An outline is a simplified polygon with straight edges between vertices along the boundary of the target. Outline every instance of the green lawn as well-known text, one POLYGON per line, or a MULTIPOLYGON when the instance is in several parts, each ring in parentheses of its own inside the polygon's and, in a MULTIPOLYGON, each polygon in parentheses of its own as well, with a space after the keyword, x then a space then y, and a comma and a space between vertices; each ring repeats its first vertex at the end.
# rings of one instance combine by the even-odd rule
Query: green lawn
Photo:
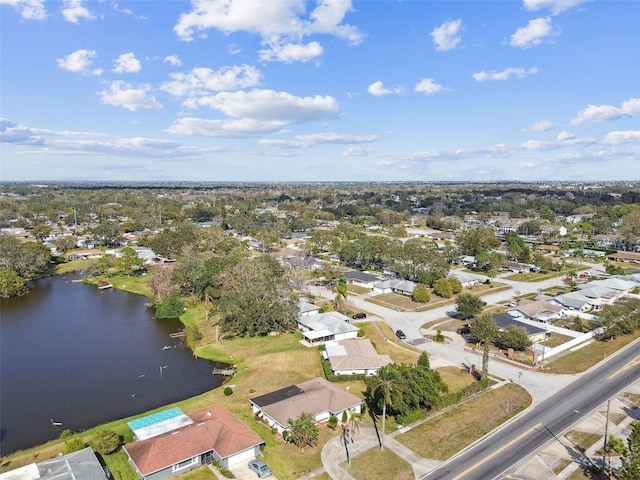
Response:
POLYGON ((386 448, 383 452, 376 448, 373 448, 352 459, 352 463, 350 468, 346 462, 339 465, 357 480, 371 480, 375 479, 396 480, 413 480, 414 477, 411 465, 402 459, 390 450, 386 448))

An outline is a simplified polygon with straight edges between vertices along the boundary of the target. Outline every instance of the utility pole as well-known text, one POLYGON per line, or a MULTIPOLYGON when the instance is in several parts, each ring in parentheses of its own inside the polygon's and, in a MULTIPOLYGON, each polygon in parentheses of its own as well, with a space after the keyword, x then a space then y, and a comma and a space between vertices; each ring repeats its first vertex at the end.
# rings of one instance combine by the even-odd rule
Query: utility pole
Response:
POLYGON ((607 403, 606 417, 605 426, 605 431, 603 451, 602 457, 602 461, 601 474, 602 478, 605 478, 605 469, 606 455, 609 447, 608 443, 608 428, 609 422, 610 402, 610 398, 607 403))

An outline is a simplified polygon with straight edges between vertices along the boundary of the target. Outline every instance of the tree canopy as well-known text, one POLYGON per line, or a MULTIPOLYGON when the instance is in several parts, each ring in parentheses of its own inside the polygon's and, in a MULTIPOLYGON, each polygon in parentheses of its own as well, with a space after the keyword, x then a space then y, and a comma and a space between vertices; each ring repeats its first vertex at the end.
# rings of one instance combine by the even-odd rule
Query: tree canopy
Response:
POLYGON ((456 306, 458 314, 465 319, 474 317, 482 312, 483 307, 484 303, 480 298, 472 294, 466 293, 461 293, 456 300, 456 306))
POLYGON ((483 344, 482 378, 483 380, 487 379, 488 373, 489 356, 491 343, 494 341, 498 334, 498 327, 490 314, 485 314, 474 319, 474 321, 470 323, 471 334, 474 339, 483 344))
POLYGON ((263 255, 252 260, 244 259, 233 267, 222 272, 219 277, 220 290, 215 306, 221 317, 220 324, 222 331, 231 336, 266 335, 271 332, 284 332, 292 330, 296 324, 298 309, 297 297, 291 286, 285 277, 279 264, 269 256, 263 255))

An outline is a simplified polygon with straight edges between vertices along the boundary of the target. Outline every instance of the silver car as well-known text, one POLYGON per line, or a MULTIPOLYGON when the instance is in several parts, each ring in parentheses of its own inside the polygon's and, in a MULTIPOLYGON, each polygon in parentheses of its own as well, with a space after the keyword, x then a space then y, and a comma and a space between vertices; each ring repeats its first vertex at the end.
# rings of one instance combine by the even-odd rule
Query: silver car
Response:
POLYGON ((257 474, 259 478, 263 478, 268 477, 272 475, 272 473, 270 469, 263 461, 258 459, 254 459, 248 463, 249 468, 257 474))

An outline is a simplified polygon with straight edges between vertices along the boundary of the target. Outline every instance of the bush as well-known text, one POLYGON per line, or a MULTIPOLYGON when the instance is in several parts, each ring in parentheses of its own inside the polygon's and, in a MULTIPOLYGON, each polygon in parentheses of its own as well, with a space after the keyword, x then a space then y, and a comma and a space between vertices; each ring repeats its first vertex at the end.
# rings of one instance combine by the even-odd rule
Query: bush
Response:
POLYGON ((416 285, 416 286, 412 294, 412 298, 415 302, 420 303, 428 303, 431 299, 431 295, 427 287, 424 284, 420 283, 416 285))
POLYGON ((159 319, 172 319, 179 318, 184 312, 184 306, 182 302, 176 294, 170 294, 166 299, 157 306, 156 311, 156 317, 159 319))
POLYGON ((61 432, 60 439, 66 440, 74 436, 73 432, 69 429, 65 429, 61 432))
POLYGON ((342 417, 341 419, 342 423, 346 423, 348 420, 348 415, 346 410, 344 411, 343 412, 342 417))
POLYGON ((453 295, 453 289, 451 284, 448 279, 444 278, 440 278, 434 283, 433 288, 434 293, 444 298, 451 298, 453 295))
POLYGON ((332 429, 332 430, 336 428, 338 423, 338 419, 335 415, 331 414, 329 420, 327 424, 328 428, 332 429))
POLYGON ((224 388, 223 392, 225 396, 231 396, 233 393, 233 389, 230 387, 228 386, 224 388))
POLYGON ((188 325, 186 328, 186 332, 188 343, 191 345, 199 341, 204 337, 196 325, 188 325))
POLYGON ((357 333, 357 337, 360 338, 364 337, 365 335, 365 331, 361 328, 359 328, 357 333))
POLYGON ((108 455, 116 451, 120 445, 121 441, 120 435, 116 432, 112 430, 104 430, 97 433, 91 440, 89 444, 94 450, 103 455, 108 455))
POLYGON ((436 334, 433 338, 433 339, 435 342, 439 342, 441 343, 445 341, 445 337, 442 333, 441 330, 438 329, 436 334))
POLYGON ((64 450, 66 454, 81 450, 86 447, 86 443, 79 437, 73 437, 66 441, 65 442, 65 448, 64 450))

